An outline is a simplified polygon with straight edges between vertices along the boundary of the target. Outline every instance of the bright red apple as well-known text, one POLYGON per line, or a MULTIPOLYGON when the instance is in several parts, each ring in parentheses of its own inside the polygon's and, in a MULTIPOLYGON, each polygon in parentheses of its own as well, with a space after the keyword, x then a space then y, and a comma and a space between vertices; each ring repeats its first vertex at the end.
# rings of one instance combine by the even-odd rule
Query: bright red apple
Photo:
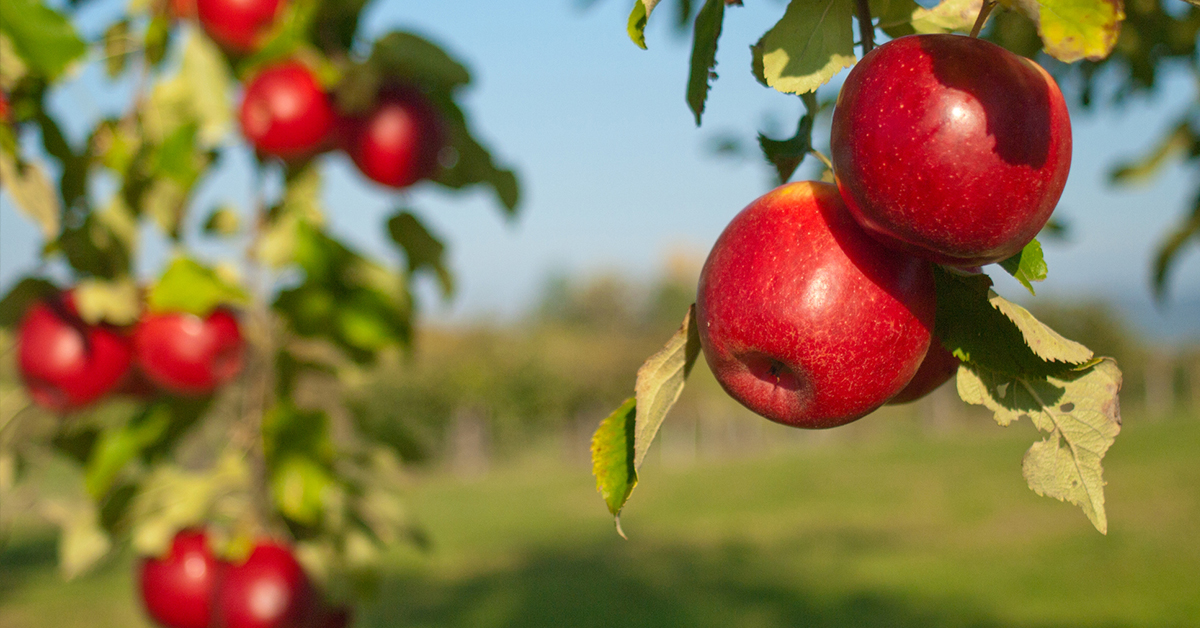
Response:
POLYGON ((384 92, 373 110, 364 117, 346 120, 344 133, 345 149, 362 172, 374 181, 396 188, 403 188, 434 174, 438 166, 438 154, 444 143, 444 132, 439 114, 423 96, 412 90, 384 92))
POLYGON ((244 345, 238 321, 229 311, 218 309, 205 318, 178 312, 146 314, 135 328, 133 342, 135 358, 143 373, 158 386, 173 393, 185 395, 202 395, 210 393, 236 376, 242 366, 244 345))
POLYGON ((306 628, 309 622, 318 615, 319 600, 308 578, 288 547, 268 542, 257 545, 243 564, 230 566, 216 594, 214 612, 214 627, 219 628, 306 628))
POLYGON ((889 400, 888 404, 903 404, 922 398, 945 383, 956 374, 961 362, 934 337, 931 341, 927 354, 910 382, 902 390, 889 400))
POLYGON ((1047 222, 1065 186, 1071 159, 1071 128, 1066 104, 1056 83, 1039 65, 989 42, 970 37, 937 34, 900 37, 872 50, 850 71, 839 95, 833 115, 831 143, 832 159, 839 188, 856 220, 874 237, 888 246, 944 264, 967 267, 1001 261, 1019 252, 1047 222))
POLYGON ((725 390, 746 407, 771 420, 796 427, 827 428, 854 421, 885 403, 911 380, 927 350, 934 319, 935 297, 932 269, 929 262, 884 248, 865 234, 848 213, 835 186, 826 183, 802 182, 782 186, 755 200, 732 220, 718 239, 701 270, 696 306, 699 337, 708 365, 725 390))
POLYGON ((285 0, 195 0, 197 18, 204 29, 214 41, 231 51, 243 54, 255 51, 261 43, 261 39, 269 31, 277 16, 285 5, 285 0))
POLYGON ((132 358, 131 341, 119 329, 106 325, 89 325, 78 316, 70 293, 36 304, 25 314, 17 336, 19 370, 32 399, 41 406, 52 411, 63 412, 82 408, 97 400, 118 386, 129 370, 132 358))
POLYGON ((240 121, 243 133, 257 150, 286 159, 302 158, 318 152, 330 136, 336 116, 330 99, 308 67, 298 61, 288 61, 263 70, 247 83, 240 110, 240 121))
POLYGON ((164 628, 209 628, 212 616, 212 601, 215 588, 225 564, 214 557, 209 548, 205 532, 196 530, 183 530, 176 535, 167 554, 163 557, 142 559, 140 570, 140 585, 143 603, 151 618, 164 628))

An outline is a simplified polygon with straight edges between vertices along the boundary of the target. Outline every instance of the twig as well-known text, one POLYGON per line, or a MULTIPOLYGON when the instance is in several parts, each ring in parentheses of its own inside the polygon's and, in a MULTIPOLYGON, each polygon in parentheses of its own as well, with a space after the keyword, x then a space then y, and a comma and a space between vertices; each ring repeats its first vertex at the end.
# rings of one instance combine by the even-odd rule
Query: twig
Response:
POLYGON ((970 33, 970 37, 978 37, 978 36, 988 17, 991 12, 996 5, 996 0, 985 0, 981 7, 980 11, 970 33))
POLYGON ((860 32, 862 51, 864 56, 874 48, 874 28, 870 11, 869 0, 856 0, 856 14, 860 32))

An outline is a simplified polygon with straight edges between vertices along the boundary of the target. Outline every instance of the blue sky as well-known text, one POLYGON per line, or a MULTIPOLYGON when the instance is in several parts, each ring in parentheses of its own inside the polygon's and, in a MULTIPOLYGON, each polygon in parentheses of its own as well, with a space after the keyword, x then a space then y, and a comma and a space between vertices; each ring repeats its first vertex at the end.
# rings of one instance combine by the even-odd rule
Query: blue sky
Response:
MULTIPOLYGON (((517 220, 505 220, 486 191, 447 192, 429 184, 401 194, 368 183, 340 153, 325 157, 327 211, 334 230, 367 252, 397 260, 380 227, 396 206, 411 207, 448 242, 460 293, 446 306, 425 286, 427 319, 454 320, 513 316, 529 306, 550 273, 612 271, 647 279, 658 273, 670 251, 688 251, 700 259, 734 213, 771 187, 771 171, 757 158, 734 160, 713 156, 707 148, 715 134, 731 134, 747 142, 773 118, 778 137, 791 130, 801 109, 798 99, 759 86, 749 74, 749 46, 782 15, 783 2, 760 2, 727 11, 714 86, 702 128, 697 129, 683 99, 689 47, 667 27, 668 14, 651 21, 646 52, 633 45, 624 32, 629 0, 601 0, 586 10, 573 0, 546 0, 535 5, 461 0, 375 3, 363 23, 369 37, 395 29, 412 30, 439 43, 470 66, 475 80, 463 97, 477 133, 500 159, 518 169, 525 199, 517 220)), ((1074 162, 1059 212, 1072 228, 1067 243, 1045 242, 1051 277, 1039 287, 1039 298, 1103 298, 1140 311, 1143 327, 1179 329, 1178 334, 1200 338, 1200 309, 1200 250, 1192 249, 1179 261, 1171 288, 1178 306, 1155 324, 1148 279, 1154 244, 1181 215, 1195 184, 1192 172, 1176 166, 1149 186, 1118 190, 1106 184, 1106 171, 1122 156, 1139 154, 1152 144, 1164 124, 1195 98, 1196 81, 1181 71, 1170 74, 1153 102, 1137 100, 1121 112, 1074 113, 1074 162)), ((34 266, 40 236, 4 196, 0 200, 0 291, 34 266)), ((120 104, 120 88, 98 95, 102 81, 91 72, 56 96, 55 105, 83 126, 88 116, 120 104)), ((197 207, 220 199, 242 205, 250 189, 244 174, 247 157, 241 152, 198 193, 197 207)), ((118 5, 104 1, 81 17, 81 28, 99 32, 118 5)), ((168 254, 149 229, 150 251, 143 268, 152 273, 168 254)), ((1000 292, 1025 300, 1017 283, 1000 278, 1000 292)), ((827 144, 827 122, 816 129, 820 144, 827 144)), ((229 249, 207 246, 202 249, 214 257, 229 249)))

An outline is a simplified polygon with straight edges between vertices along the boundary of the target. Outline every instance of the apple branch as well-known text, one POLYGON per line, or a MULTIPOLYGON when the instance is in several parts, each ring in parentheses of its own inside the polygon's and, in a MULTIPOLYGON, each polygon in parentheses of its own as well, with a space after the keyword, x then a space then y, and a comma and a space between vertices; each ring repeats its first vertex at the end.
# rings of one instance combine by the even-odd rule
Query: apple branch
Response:
POLYGON ((970 33, 970 37, 978 37, 978 36, 988 17, 996 5, 996 0, 985 0, 982 5, 979 13, 970 33))
POLYGON ((862 51, 864 56, 874 48, 874 27, 869 5, 869 0, 856 0, 856 14, 860 32, 862 51))

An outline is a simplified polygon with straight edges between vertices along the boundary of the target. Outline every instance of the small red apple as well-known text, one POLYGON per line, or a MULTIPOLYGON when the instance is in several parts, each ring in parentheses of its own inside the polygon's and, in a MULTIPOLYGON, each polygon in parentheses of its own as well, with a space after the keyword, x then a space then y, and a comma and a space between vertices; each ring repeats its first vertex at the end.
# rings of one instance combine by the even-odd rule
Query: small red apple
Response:
POLYGON ((119 330, 107 325, 89 325, 78 316, 70 293, 36 304, 25 314, 18 333, 18 365, 24 382, 32 399, 42 407, 59 413, 82 408, 97 400, 118 386, 129 370, 132 358, 130 339, 119 330))
POLYGON ((303 628, 316 616, 319 602, 310 581, 288 547, 266 541, 256 546, 244 563, 232 565, 217 590, 214 605, 214 627, 219 628, 303 628))
POLYGON ((8 124, 9 120, 10 107, 6 95, 2 92, 0 92, 0 123, 8 124))
POLYGON ((364 117, 345 120, 343 133, 346 151, 363 173, 374 181, 396 188, 403 188, 434 174, 438 166, 438 154, 444 143, 444 131, 439 113, 422 95, 412 90, 392 90, 384 93, 372 111, 364 117))
POLYGON ((701 270, 695 311, 701 345, 709 366, 719 383, 735 400, 768 419, 795 427, 828 428, 856 420, 887 402, 911 380, 928 348, 935 310, 934 280, 930 263, 883 247, 866 235, 848 213, 836 187, 826 183, 802 182, 782 186, 755 200, 732 220, 718 239, 701 270))
POLYGON ((205 318, 178 312, 146 314, 135 328, 133 342, 135 359, 144 374, 158 386, 173 393, 185 395, 202 395, 210 393, 236 376, 242 367, 244 344, 237 319, 228 311, 219 308, 205 318))
POLYGON ((887 402, 890 404, 902 404, 920 399, 939 387, 950 379, 956 374, 961 362, 954 354, 945 348, 935 336, 931 341, 927 354, 909 384, 887 402))
POLYGON ((263 70, 247 83, 240 110, 240 120, 243 133, 257 150, 286 159, 302 158, 318 152, 331 134, 336 117, 330 99, 307 66, 297 61, 288 61, 263 70))
POLYGON ((947 265, 969 267, 1001 261, 1019 252, 1047 222, 1064 189, 1071 161, 1072 139, 1067 107, 1057 84, 1038 64, 989 42, 971 37, 938 34, 901 37, 871 50, 848 74, 834 109, 831 134, 832 159, 839 188, 850 210, 868 233, 888 246, 947 265))
POLYGON ((143 602, 147 612, 157 623, 166 628, 210 628, 213 593, 225 564, 214 557, 209 548, 205 532, 196 530, 183 530, 176 535, 168 552, 164 557, 143 559, 140 568, 140 585, 143 602))
POLYGON ((285 4, 285 0, 195 0, 196 14, 201 25, 213 40, 232 52, 243 54, 255 51, 260 44, 262 38, 269 30, 285 4))

